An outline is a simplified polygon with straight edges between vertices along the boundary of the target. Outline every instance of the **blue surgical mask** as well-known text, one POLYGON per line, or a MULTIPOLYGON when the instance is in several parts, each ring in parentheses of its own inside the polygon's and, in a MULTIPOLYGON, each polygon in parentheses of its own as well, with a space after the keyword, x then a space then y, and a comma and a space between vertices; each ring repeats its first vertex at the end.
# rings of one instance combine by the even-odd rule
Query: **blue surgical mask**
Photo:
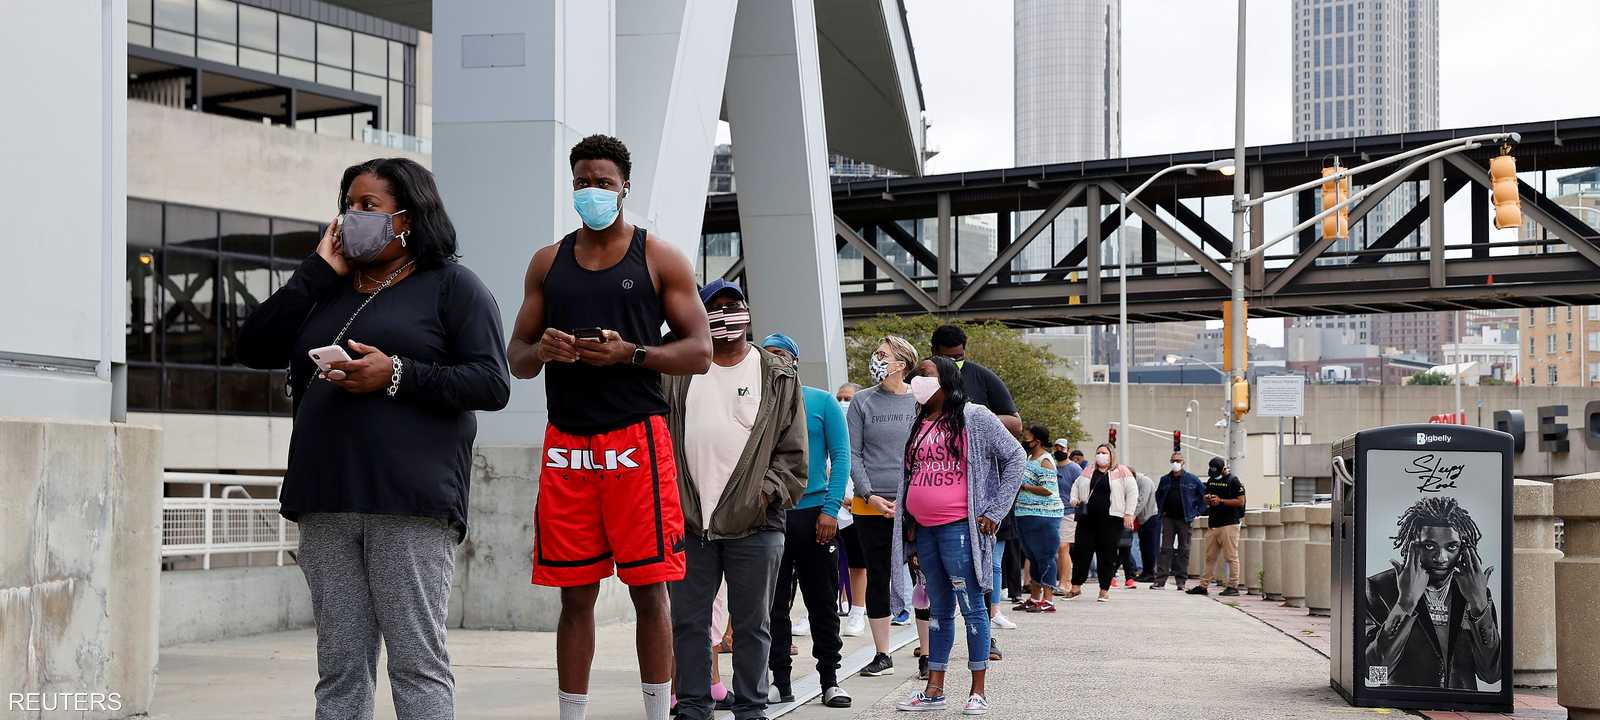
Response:
POLYGON ((574 207, 585 226, 596 231, 608 228, 615 222, 619 214, 619 192, 592 187, 575 190, 573 196, 574 207))

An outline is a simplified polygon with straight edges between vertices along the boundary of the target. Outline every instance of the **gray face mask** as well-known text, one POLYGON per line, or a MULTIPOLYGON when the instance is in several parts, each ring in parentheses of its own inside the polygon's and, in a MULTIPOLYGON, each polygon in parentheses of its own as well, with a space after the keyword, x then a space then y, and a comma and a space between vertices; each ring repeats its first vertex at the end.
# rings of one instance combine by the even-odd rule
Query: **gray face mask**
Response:
POLYGON ((396 235, 393 229, 393 216, 406 212, 402 210, 391 214, 379 212, 350 210, 341 216, 340 230, 342 245, 342 254, 353 263, 362 264, 369 262, 381 254, 392 240, 398 238, 405 246, 405 237, 410 231, 396 235))

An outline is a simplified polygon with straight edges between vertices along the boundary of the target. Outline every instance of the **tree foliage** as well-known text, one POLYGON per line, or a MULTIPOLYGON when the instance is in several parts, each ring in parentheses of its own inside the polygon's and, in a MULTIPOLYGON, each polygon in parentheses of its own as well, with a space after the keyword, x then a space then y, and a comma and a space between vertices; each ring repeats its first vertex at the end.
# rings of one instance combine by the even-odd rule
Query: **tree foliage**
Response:
MULTIPOLYGON (((955 322, 967 335, 966 356, 993 370, 1006 384, 1016 403, 1024 425, 1041 424, 1048 428, 1053 438, 1066 437, 1075 442, 1087 438, 1077 415, 1078 390, 1072 380, 1051 375, 1051 369, 1066 365, 1066 361, 1052 354, 1044 347, 1026 342, 1020 332, 993 322, 955 322)), ((881 316, 865 321, 848 331, 846 347, 849 379, 866 387, 872 384, 868 370, 868 360, 884 335, 896 335, 906 338, 925 356, 931 354, 930 339, 933 331, 948 321, 933 315, 924 314, 911 316, 881 316)))
POLYGON ((1447 386, 1452 384, 1451 378, 1447 375, 1443 373, 1431 372, 1426 372, 1412 375, 1406 384, 1424 386, 1447 386))

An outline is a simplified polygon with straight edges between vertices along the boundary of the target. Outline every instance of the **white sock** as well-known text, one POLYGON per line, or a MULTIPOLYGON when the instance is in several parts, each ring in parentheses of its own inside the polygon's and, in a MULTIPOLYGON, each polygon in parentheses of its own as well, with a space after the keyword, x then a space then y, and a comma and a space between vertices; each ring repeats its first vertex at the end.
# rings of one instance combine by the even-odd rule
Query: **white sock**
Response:
POLYGON ((855 605, 851 605, 849 613, 849 619, 852 621, 858 620, 864 617, 866 610, 865 606, 855 605))
POLYGON ((661 683, 641 683, 645 712, 644 716, 645 720, 666 720, 669 716, 671 701, 671 682, 661 683))
POLYGON ((558 691, 559 707, 559 720, 585 720, 589 699, 587 694, 577 694, 558 691))

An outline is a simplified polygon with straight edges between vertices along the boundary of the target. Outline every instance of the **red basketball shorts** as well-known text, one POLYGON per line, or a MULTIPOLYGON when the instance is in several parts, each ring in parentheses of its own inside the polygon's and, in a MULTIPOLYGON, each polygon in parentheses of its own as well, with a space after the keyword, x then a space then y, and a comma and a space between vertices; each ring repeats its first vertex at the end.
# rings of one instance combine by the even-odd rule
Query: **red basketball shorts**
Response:
POLYGON ((633 586, 680 580, 684 577, 683 522, 672 443, 663 417, 656 416, 617 430, 590 436, 570 435, 549 424, 545 437, 534 516, 533 585, 569 587, 593 584, 616 573, 624 583, 633 586))

